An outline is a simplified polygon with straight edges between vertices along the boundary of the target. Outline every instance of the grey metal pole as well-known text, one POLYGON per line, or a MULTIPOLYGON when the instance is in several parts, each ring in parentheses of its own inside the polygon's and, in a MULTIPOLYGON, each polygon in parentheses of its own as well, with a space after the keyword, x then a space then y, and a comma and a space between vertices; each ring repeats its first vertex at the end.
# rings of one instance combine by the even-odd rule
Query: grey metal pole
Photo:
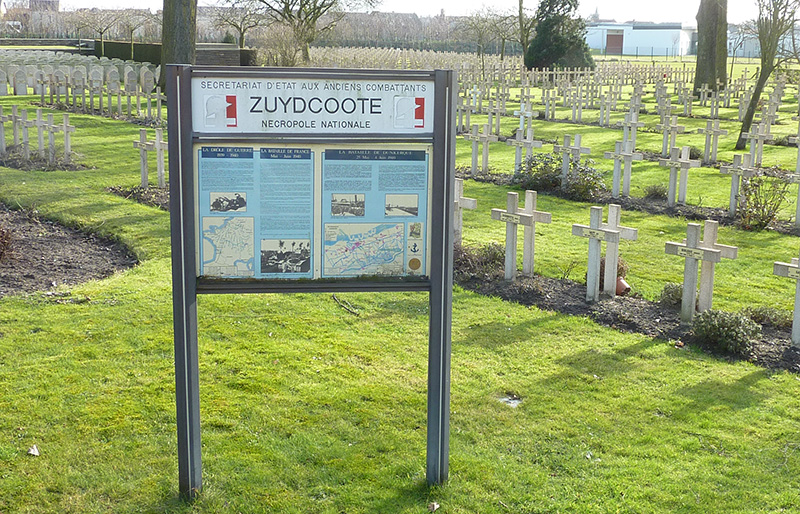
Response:
POLYGON ((191 70, 188 66, 170 65, 167 69, 167 79, 170 191, 171 202, 170 213, 172 259, 173 313, 176 381, 177 437, 179 472, 179 490, 182 497, 192 500, 202 487, 199 395, 199 365, 198 361, 195 247, 192 158, 191 95, 190 86, 191 70))
POLYGON ((444 198, 442 205, 433 205, 431 224, 432 238, 432 252, 429 335, 427 452, 426 473, 428 485, 440 484, 447 480, 449 472, 449 437, 451 345, 453 242, 453 224, 455 143, 454 139, 455 113, 453 109, 457 89, 453 71, 437 71, 435 77, 437 103, 435 112, 436 130, 434 134, 433 198, 444 198))

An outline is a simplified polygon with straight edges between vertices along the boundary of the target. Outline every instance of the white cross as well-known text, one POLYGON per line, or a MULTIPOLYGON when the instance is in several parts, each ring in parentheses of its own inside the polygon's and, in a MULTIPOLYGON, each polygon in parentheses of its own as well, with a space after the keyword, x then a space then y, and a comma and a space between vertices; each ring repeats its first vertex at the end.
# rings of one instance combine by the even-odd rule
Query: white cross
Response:
POLYGON ((756 175, 758 169, 751 167, 751 154, 736 154, 732 165, 728 166, 722 166, 719 173, 728 174, 732 176, 729 206, 729 215, 734 216, 736 214, 741 177, 749 178, 756 175))
POLYGON ((677 255, 685 258, 682 302, 680 319, 684 323, 690 323, 694 315, 697 295, 698 262, 707 260, 716 263, 721 262, 721 252, 717 249, 700 248, 700 225, 695 223, 689 223, 687 227, 687 236, 684 243, 667 242, 665 246, 665 253, 672 255, 677 255))
POLYGON ((672 116, 670 119, 671 123, 663 123, 655 126, 656 128, 663 131, 662 148, 662 157, 666 158, 669 154, 671 148, 675 147, 676 141, 676 135, 679 133, 683 133, 685 127, 677 125, 677 116, 672 116))
POLYGON ((507 206, 506 210, 498 209, 492 209, 491 214, 492 219, 506 222, 505 269, 504 278, 509 281, 514 280, 516 274, 517 234, 517 225, 526 225, 533 226, 538 219, 536 215, 527 213, 518 210, 518 193, 510 191, 507 195, 507 206))
POLYGON ((5 128, 4 124, 12 118, 8 115, 4 115, 3 110, 3 106, 0 106, 0 155, 5 155, 6 153, 5 128))
POLYGON ((524 224, 523 233, 523 275, 531 277, 534 275, 535 234, 535 222, 550 224, 552 220, 551 213, 540 211, 537 210, 537 191, 526 190, 525 195, 525 204, 522 213, 532 216, 530 225, 524 224))
MULTIPOLYGON (((700 276, 700 283, 698 299, 698 311, 701 312, 711 309, 713 293, 715 268, 715 262, 710 260, 706 261, 704 260, 701 265, 700 276)), ((738 248, 733 246, 723 245, 717 243, 718 231, 719 226, 718 222, 706 219, 703 231, 703 240, 699 242, 698 248, 716 250, 720 252, 720 258, 736 259, 738 255, 738 248)))
POLYGON ((554 152, 561 153, 563 154, 562 161, 562 175, 561 179, 562 183, 562 189, 566 188, 568 174, 571 160, 573 160, 579 165, 581 154, 589 154, 591 150, 587 147, 581 147, 581 135, 575 135, 575 141, 574 145, 570 146, 570 135, 564 135, 564 145, 554 145, 554 152))
POLYGON ((460 245, 462 240, 463 222, 463 209, 474 210, 477 208, 477 200, 472 198, 463 197, 463 180, 459 178, 455 178, 454 221, 454 242, 456 245, 460 245))
POLYGON ((588 261, 587 268, 587 286, 586 301, 591 302, 599 300, 599 295, 601 247, 601 242, 614 243, 618 244, 620 239, 620 231, 608 228, 604 228, 602 223, 603 211, 603 207, 590 207, 590 222, 589 226, 577 224, 572 224, 572 235, 587 238, 589 239, 588 261))
POLYGON ((678 181, 678 173, 680 173, 680 182, 678 194, 678 203, 685 204, 686 200, 686 193, 688 182, 688 168, 699 167, 699 161, 689 159, 689 147, 685 146, 681 149, 672 147, 670 159, 659 159, 659 166, 668 166, 670 170, 668 196, 668 207, 675 207, 676 186, 678 181))
POLYGON ((139 149, 140 155, 141 183, 141 188, 148 188, 149 184, 148 177, 148 163, 147 152, 155 150, 155 143, 151 141, 147 141, 147 131, 143 127, 140 131, 140 135, 139 140, 133 142, 133 147, 139 149))
POLYGON ((533 140, 533 129, 529 128, 527 131, 527 138, 523 139, 522 136, 522 129, 516 129, 515 139, 507 139, 505 144, 515 147, 515 170, 519 170, 522 162, 522 149, 526 148, 526 159, 530 157, 532 147, 533 148, 542 148, 542 142, 540 141, 533 140))
POLYGON ((604 152, 604 158, 614 158, 613 184, 612 187, 612 197, 617 198, 620 196, 620 182, 622 178, 622 196, 628 197, 629 193, 632 168, 632 160, 640 161, 644 158, 642 154, 633 151, 633 145, 631 141, 617 141, 615 144, 615 152, 604 152))
POLYGON ((168 141, 163 139, 163 128, 155 128, 155 140, 153 141, 156 151, 157 167, 158 188, 166 188, 165 173, 165 156, 164 152, 168 149, 168 141))
POLYGON ((796 279, 795 299, 794 304, 792 330, 791 335, 792 345, 796 348, 800 348, 800 260, 797 258, 792 258, 791 263, 779 262, 774 262, 773 270, 773 274, 778 276, 796 279))
POLYGON ((762 123, 757 126, 752 127, 750 133, 744 137, 750 140, 750 152, 754 166, 758 167, 762 164, 763 148, 764 142, 774 140, 773 136, 769 134, 766 128, 766 124, 762 123))
POLYGON ((720 135, 727 135, 729 131, 719 128, 719 122, 718 118, 713 120, 708 120, 705 129, 698 129, 698 133, 705 133, 704 163, 712 163, 716 162, 719 138, 720 135))
MULTIPOLYGON (((616 295, 617 272, 619 259, 619 242, 608 241, 606 245, 606 255, 603 281, 604 287, 604 294, 612 298, 616 295)), ((620 239, 631 240, 637 240, 638 236, 638 230, 633 228, 625 227, 620 225, 621 219, 621 206, 616 204, 609 204, 608 217, 608 222, 601 224, 601 228, 605 230, 618 231, 620 239)))

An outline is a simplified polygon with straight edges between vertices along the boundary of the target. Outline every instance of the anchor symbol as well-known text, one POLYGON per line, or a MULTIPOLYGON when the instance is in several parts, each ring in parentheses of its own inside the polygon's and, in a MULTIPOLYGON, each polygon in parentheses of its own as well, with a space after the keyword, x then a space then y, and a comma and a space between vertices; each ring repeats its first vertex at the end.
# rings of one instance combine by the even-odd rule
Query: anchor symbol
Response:
POLYGON ((413 253, 418 253, 419 251, 418 245, 415 243, 414 243, 411 248, 410 251, 413 253))

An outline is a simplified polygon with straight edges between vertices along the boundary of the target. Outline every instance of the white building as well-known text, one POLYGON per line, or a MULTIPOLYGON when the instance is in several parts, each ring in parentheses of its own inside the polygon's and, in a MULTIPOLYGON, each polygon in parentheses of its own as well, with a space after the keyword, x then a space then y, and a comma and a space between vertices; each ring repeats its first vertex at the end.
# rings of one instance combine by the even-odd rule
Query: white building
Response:
POLYGON ((661 23, 639 22, 634 21, 622 23, 618 23, 612 20, 598 20, 587 24, 587 30, 586 41, 590 48, 604 54, 610 55, 655 56, 680 56, 696 53, 697 31, 695 27, 685 27, 680 23, 661 23))

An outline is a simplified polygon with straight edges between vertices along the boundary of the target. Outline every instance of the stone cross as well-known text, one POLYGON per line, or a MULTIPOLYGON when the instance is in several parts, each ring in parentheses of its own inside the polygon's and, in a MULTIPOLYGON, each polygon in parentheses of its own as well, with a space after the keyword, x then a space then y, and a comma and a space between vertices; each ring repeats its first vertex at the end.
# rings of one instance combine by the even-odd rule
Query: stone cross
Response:
POLYGON ((796 279, 795 299, 794 304, 792 329, 791 336, 792 346, 796 348, 800 348, 800 259, 796 258, 792 258, 790 263, 778 262, 774 262, 773 270, 773 274, 778 276, 796 279))
POLYGON ((33 122, 33 124, 37 129, 38 155, 40 159, 44 160, 46 157, 46 153, 44 141, 44 133, 46 129, 47 124, 47 120, 43 116, 41 108, 37 108, 36 114, 36 118, 33 122))
POLYGON ((48 155, 48 161, 52 166, 55 162, 55 133, 60 131, 60 126, 54 123, 53 114, 50 112, 47 116, 47 123, 45 127, 48 132, 48 146, 49 150, 48 155))
POLYGON ((24 160, 30 160, 30 153, 29 128, 33 127, 35 122, 34 120, 28 120, 28 114, 27 110, 22 110, 20 120, 20 124, 22 136, 22 152, 24 160))
POLYGON ((12 105, 12 113, 10 117, 10 120, 12 124, 13 138, 13 143, 14 147, 19 146, 20 142, 20 137, 21 117, 19 114, 19 109, 17 105, 12 105))
MULTIPOLYGON (((535 227, 535 222, 540 220, 540 215, 545 213, 539 213, 531 207, 532 214, 519 210, 518 205, 518 193, 510 191, 507 195, 507 206, 506 210, 498 209, 492 209, 491 214, 492 219, 506 222, 505 269, 504 278, 509 281, 514 280, 516 275, 517 237, 517 226, 519 225, 535 227)), ((531 264, 533 257, 531 254, 531 264)))
POLYGON ((147 155, 148 151, 152 151, 155 150, 155 143, 151 141, 147 141, 147 131, 143 127, 140 131, 140 135, 139 140, 133 142, 133 147, 139 149, 140 155, 141 183, 141 187, 145 189, 149 187, 148 174, 148 159, 147 155))
POLYGON ((617 199, 620 195, 620 181, 622 181, 622 196, 628 197, 630 192, 630 181, 632 169, 632 160, 640 161, 644 158, 642 154, 633 151, 633 145, 631 141, 617 141, 615 144, 615 152, 604 152, 604 158, 614 158, 614 165, 612 191, 612 197, 617 199))
POLYGON ((514 115, 519 117, 519 129, 524 131, 531 128, 531 121, 533 117, 538 116, 538 112, 530 110, 527 104, 522 103, 519 110, 513 112, 514 115))
POLYGON ((165 165, 165 151, 168 150, 168 141, 163 139, 163 128, 155 128, 155 140, 153 141, 156 150, 157 168, 158 188, 166 188, 165 165))
POLYGON ((466 141, 471 141, 472 145, 472 150, 471 154, 472 156, 471 173, 473 176, 477 174, 478 166, 478 148, 480 141, 479 128, 477 124, 473 124, 471 128, 471 132, 463 136, 466 141))
POLYGON ((533 140, 533 129, 529 128, 527 131, 527 138, 523 139, 522 136, 523 129, 516 129, 515 139, 507 139, 505 144, 515 147, 515 170, 520 170, 522 162, 522 149, 525 148, 526 152, 525 157, 529 159, 533 147, 534 148, 542 148, 542 142, 540 141, 533 140))
POLYGON ((708 94, 712 91, 708 86, 709 85, 705 83, 699 88, 700 98, 700 102, 701 106, 705 106, 708 98, 708 94))
POLYGON ((546 90, 546 95, 543 102, 545 107, 545 119, 550 120, 554 120, 556 111, 556 100, 553 95, 551 90, 546 90))
MULTIPOLYGON (((603 282, 604 286, 603 290, 604 294, 612 298, 616 295, 617 274, 619 259, 619 242, 608 241, 606 245, 606 255, 603 282)), ((618 231, 620 239, 631 240, 637 240, 638 236, 638 230, 633 228, 625 227, 620 225, 621 219, 621 206, 616 204, 609 204, 608 217, 608 222, 600 225, 602 229, 614 231, 618 231)))
POLYGON ((736 214, 741 177, 749 178, 756 175, 758 170, 755 168, 751 167, 751 154, 736 154, 732 165, 728 166, 722 166, 719 173, 728 174, 732 176, 729 206, 729 214, 732 218, 736 214))
MULTIPOLYGON (((586 302, 593 302, 599 300, 600 288, 599 289, 600 277, 601 242, 614 243, 618 244, 620 239, 620 231, 608 228, 604 228, 602 223, 603 211, 603 207, 591 207, 590 212, 590 226, 575 224, 572 225, 572 235, 587 238, 589 239, 589 243, 587 273, 587 285, 586 302)), ((616 277, 613 282, 616 283, 616 277)), ((616 272, 616 265, 614 268, 616 272)))
MULTIPOLYGON (((718 231, 719 226, 718 222, 706 219, 703 231, 703 240, 699 242, 698 247, 702 249, 716 250, 720 252, 720 257, 733 260, 737 258, 738 254, 738 248, 733 246, 723 245, 717 243, 718 231)), ((711 309, 713 293, 715 268, 715 262, 703 260, 701 265, 699 293, 697 303, 699 312, 711 309)))
POLYGON ((577 163, 580 163, 580 154, 589 154, 591 150, 587 147, 581 147, 581 134, 575 135, 575 141, 574 145, 570 145, 570 135, 564 135, 564 145, 554 145, 554 152, 558 153, 562 153, 562 175, 561 179, 562 189, 566 188, 568 174, 570 166, 570 161, 573 160, 577 163))
POLYGON ((627 113, 624 118, 624 122, 619 122, 623 129, 623 142, 630 141, 632 144, 631 148, 635 150, 636 144, 637 129, 645 126, 645 123, 638 121, 638 113, 627 113))
POLYGON ((612 107, 612 99, 611 95, 600 95, 600 109, 599 126, 606 127, 610 126, 610 118, 612 107))
POLYGON ((688 181, 688 168, 699 167, 699 161, 689 159, 689 147, 685 145, 682 149, 672 148, 670 159, 659 159, 659 166, 669 166, 670 170, 668 197, 668 206, 674 207, 676 202, 676 187, 678 180, 678 175, 680 172, 680 182, 678 192, 678 203, 685 204, 688 181))
POLYGON ((684 243, 667 242, 665 246, 665 253, 672 255, 677 255, 685 258, 682 301, 680 318, 682 323, 690 323, 694 315, 697 295, 698 270, 700 261, 710 261, 717 263, 721 261, 721 250, 700 248, 700 225, 695 223, 689 223, 687 229, 687 236, 684 243))
POLYGON ((551 213, 543 212, 537 210, 537 191, 526 190, 525 195, 525 205, 521 213, 532 216, 530 225, 523 223, 523 275, 531 277, 534 275, 535 234, 535 222, 550 224, 552 220, 551 213))
POLYGON ((59 130, 64 133, 64 153, 65 161, 68 162, 70 161, 71 153, 71 133, 76 131, 76 127, 69 125, 69 114, 63 114, 62 123, 59 130))
POLYGON ((677 116, 672 116, 670 119, 670 123, 663 123, 655 126, 656 128, 663 131, 662 148, 662 157, 666 158, 669 154, 671 148, 675 147, 676 141, 676 135, 679 133, 683 133, 685 127, 677 125, 677 116))
POLYGON ((774 139, 772 135, 770 135, 764 123, 760 123, 758 127, 752 126, 749 134, 745 137, 750 140, 750 153, 754 167, 760 167, 762 162, 764 142, 773 140, 774 139))
POLYGON ((4 124, 12 118, 10 116, 4 115, 3 110, 3 106, 0 105, 0 156, 5 155, 6 153, 6 145, 5 128, 4 124))
POLYGON ((713 120, 708 120, 705 129, 699 128, 697 133, 704 133, 705 135, 704 157, 703 162, 706 164, 715 163, 717 158, 717 154, 719 138, 720 135, 727 135, 729 131, 719 128, 719 122, 718 118, 713 120))
POLYGON ((454 218, 454 243, 460 245, 462 240, 463 222, 463 209, 475 210, 477 207, 477 200, 472 198, 463 197, 463 180, 459 178, 455 178, 455 185, 454 218))

